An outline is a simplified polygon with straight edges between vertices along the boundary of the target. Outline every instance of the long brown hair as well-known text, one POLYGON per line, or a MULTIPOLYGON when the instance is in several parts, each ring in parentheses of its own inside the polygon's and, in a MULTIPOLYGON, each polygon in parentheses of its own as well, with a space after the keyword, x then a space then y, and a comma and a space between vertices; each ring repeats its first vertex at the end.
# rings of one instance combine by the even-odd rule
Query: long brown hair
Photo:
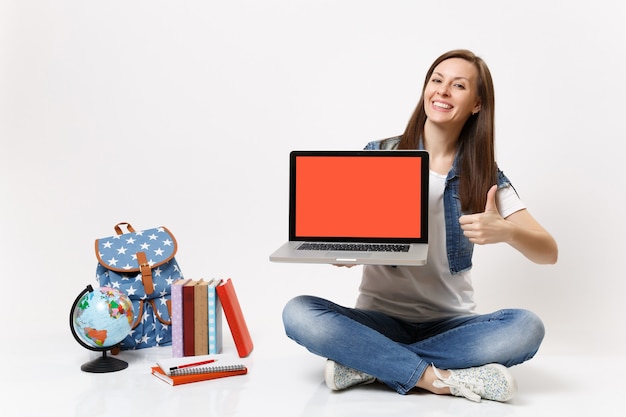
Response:
POLYGON ((424 91, 437 65, 448 59, 455 58, 461 58, 473 64, 478 72, 477 86, 481 107, 479 112, 468 119, 459 136, 457 143, 457 153, 460 158, 460 183, 459 192, 463 211, 467 213, 475 213, 484 211, 487 193, 490 187, 496 183, 497 166, 495 160, 494 118, 495 102, 493 82, 490 71, 483 60, 470 51, 461 49, 450 51, 442 55, 434 61, 426 75, 420 99, 409 121, 398 147, 400 149, 416 149, 423 134, 426 115, 424 108, 424 91))

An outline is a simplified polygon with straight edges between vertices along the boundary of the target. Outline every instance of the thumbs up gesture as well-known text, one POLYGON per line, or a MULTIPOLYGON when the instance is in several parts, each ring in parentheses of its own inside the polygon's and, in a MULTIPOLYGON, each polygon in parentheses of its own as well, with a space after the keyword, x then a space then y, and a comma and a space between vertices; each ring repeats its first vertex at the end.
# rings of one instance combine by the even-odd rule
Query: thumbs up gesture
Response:
POLYGON ((508 224, 500 215, 497 207, 496 198, 497 186, 493 185, 487 193, 487 198, 484 212, 468 215, 464 215, 459 218, 459 221, 464 234, 472 243, 483 245, 506 241, 508 228, 508 224))

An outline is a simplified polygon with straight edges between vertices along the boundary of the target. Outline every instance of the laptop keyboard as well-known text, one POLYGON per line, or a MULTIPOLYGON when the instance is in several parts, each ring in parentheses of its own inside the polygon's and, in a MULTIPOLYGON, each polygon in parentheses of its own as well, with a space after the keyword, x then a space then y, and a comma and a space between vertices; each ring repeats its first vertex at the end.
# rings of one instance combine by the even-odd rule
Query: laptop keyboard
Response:
POLYGON ((377 252, 409 252, 410 244, 381 244, 375 243, 371 244, 365 243, 331 243, 325 242, 321 243, 313 242, 308 242, 301 245, 296 249, 301 250, 323 250, 346 251, 377 252))

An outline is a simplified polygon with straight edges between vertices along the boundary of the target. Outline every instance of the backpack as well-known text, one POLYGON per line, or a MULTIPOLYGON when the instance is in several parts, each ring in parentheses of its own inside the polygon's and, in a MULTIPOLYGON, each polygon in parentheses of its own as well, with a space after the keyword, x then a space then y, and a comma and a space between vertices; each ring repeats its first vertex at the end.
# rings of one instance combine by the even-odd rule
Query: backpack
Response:
POLYGON ((101 287, 110 287, 120 290, 129 297, 133 305, 134 321, 131 332, 119 345, 120 350, 138 349, 156 346, 170 345, 172 340, 171 323, 171 284, 183 276, 174 257, 177 251, 177 243, 172 233, 165 227, 160 227, 137 231, 127 222, 117 223, 114 228, 116 235, 95 240, 95 249, 98 262, 96 273, 96 279, 101 287), (121 229, 125 226, 127 231, 121 229))

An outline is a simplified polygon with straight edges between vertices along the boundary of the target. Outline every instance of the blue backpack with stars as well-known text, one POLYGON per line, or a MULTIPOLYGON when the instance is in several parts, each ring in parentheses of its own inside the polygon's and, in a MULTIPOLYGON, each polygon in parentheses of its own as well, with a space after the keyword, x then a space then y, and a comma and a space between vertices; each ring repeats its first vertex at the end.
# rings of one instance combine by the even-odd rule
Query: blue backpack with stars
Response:
POLYGON ((122 222, 115 226, 116 235, 95 240, 95 249, 98 262, 96 273, 98 284, 102 287, 110 287, 120 290, 129 297, 133 304, 134 321, 131 332, 119 345, 119 349, 125 350, 170 345, 172 340, 171 321, 171 284, 183 276, 175 259, 178 244, 171 232, 164 227, 136 231, 129 223, 122 222), (122 231, 125 226, 126 232, 122 231))

